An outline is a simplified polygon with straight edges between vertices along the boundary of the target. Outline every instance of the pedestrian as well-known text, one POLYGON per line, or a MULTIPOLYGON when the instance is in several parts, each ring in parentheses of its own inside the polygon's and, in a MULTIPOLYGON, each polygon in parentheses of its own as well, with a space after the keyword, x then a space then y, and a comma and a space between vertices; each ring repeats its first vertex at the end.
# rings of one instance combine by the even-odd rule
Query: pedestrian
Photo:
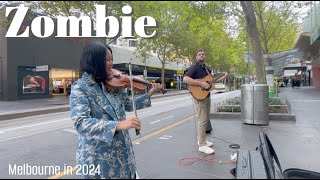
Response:
POLYGON ((69 84, 68 83, 66 90, 66 97, 69 98, 71 91, 71 84, 73 83, 69 84))
POLYGON ((288 84, 288 78, 285 78, 284 83, 285 81, 286 88, 288 84))
MULTIPOLYGON (((70 97, 70 103, 71 117, 74 127, 79 135, 77 146, 76 155, 77 169, 83 174, 78 174, 80 178, 93 179, 91 178, 100 179, 110 178, 125 179, 132 179, 136 178, 136 163, 131 139, 128 130, 132 128, 139 130, 141 129, 141 124, 139 118, 135 116, 126 117, 125 111, 132 111, 132 103, 125 89, 116 90, 108 88, 105 83, 106 79, 113 77, 112 71, 113 63, 112 51, 109 46, 99 43, 92 43, 85 46, 82 53, 80 61, 80 67, 83 73, 82 77, 72 85, 70 97)), ((153 94, 161 89, 161 84, 152 84, 152 88, 146 93, 135 98, 136 104, 136 109, 146 108, 151 106, 150 98, 153 94)))
MULTIPOLYGON (((210 92, 204 100, 198 100, 194 98, 193 98, 195 105, 197 108, 197 113, 198 115, 196 120, 197 122, 197 138, 199 147, 198 150, 203 153, 210 154, 214 153, 214 149, 209 147, 213 146, 212 142, 207 141, 206 133, 206 129, 209 119, 210 121, 209 114, 210 116, 211 103, 210 92)), ((194 64, 188 69, 184 76, 183 81, 189 85, 198 86, 204 89, 206 89, 211 88, 209 84, 205 82, 199 81, 196 79, 200 79, 210 74, 211 74, 211 72, 205 64, 205 52, 203 49, 199 49, 197 52, 196 56, 196 60, 194 64)), ((225 73, 225 75, 218 80, 216 81, 220 81, 226 77, 227 73, 225 73)))

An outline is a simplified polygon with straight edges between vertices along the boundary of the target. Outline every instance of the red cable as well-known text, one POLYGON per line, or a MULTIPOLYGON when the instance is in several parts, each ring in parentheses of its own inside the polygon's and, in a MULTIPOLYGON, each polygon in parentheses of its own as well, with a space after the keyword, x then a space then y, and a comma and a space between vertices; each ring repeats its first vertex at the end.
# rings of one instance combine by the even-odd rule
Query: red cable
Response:
POLYGON ((213 165, 214 163, 214 158, 212 157, 213 158, 203 157, 187 157, 179 160, 179 165, 184 166, 188 166, 193 164, 197 162, 203 160, 201 161, 206 161, 208 165, 213 165))

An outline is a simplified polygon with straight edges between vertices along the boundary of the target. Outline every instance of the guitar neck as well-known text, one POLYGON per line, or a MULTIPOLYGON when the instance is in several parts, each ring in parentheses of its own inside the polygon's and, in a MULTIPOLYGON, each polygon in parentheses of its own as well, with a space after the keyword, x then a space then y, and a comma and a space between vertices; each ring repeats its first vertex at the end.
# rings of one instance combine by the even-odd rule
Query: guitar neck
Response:
POLYGON ((218 80, 224 76, 224 73, 216 73, 213 77, 213 81, 212 79, 211 83, 217 83, 217 79, 218 80))

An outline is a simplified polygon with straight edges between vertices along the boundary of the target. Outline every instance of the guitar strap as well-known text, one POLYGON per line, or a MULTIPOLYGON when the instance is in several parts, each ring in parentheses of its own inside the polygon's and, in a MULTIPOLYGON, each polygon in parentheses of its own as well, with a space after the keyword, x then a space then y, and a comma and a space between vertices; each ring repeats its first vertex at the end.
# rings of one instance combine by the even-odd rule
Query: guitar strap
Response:
POLYGON ((211 74, 208 70, 206 65, 204 65, 206 71, 208 75, 210 74, 211 76, 211 74))
MULTIPOLYGON (((204 67, 208 75, 212 75, 211 74, 208 70, 206 65, 204 63, 204 67)), ((210 93, 211 94, 210 92, 207 97, 210 97, 210 93)))

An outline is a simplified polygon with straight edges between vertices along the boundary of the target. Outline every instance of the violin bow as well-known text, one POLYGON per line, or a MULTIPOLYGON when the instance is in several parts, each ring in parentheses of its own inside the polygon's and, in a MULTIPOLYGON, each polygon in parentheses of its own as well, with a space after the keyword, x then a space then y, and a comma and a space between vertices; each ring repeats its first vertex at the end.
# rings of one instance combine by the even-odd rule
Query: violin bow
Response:
MULTIPOLYGON (((130 61, 129 66, 130 81, 131 87, 131 92, 132 98, 133 110, 135 114, 136 118, 137 116, 136 107, 134 94, 133 81, 132 70, 131 63, 130 61)), ((140 131, 136 129, 136 134, 137 136, 140 135, 140 131)))

